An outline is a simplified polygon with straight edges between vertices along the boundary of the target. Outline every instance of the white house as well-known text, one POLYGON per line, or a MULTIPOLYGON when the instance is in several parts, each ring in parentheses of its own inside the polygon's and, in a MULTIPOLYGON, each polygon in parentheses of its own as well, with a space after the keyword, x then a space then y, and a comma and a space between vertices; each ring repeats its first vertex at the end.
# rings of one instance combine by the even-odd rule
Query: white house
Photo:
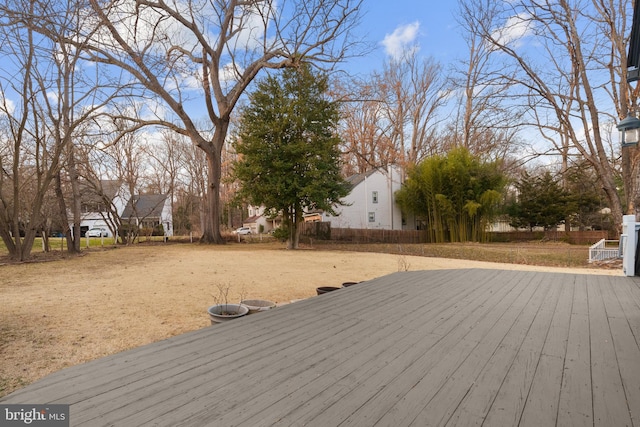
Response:
POLYGON ((141 228, 153 229, 161 225, 165 236, 169 237, 173 236, 172 207, 170 198, 166 195, 162 194, 152 194, 148 195, 135 195, 130 199, 121 215, 122 221, 134 224, 141 228))
POLYGON ((113 237, 113 227, 116 223, 112 217, 114 213, 125 222, 129 222, 142 227, 152 228, 162 223, 166 236, 173 236, 173 225, 171 199, 166 195, 137 195, 132 197, 126 185, 114 180, 100 180, 98 190, 87 185, 83 186, 81 197, 81 229, 83 233, 92 228, 104 228, 108 233, 109 237, 113 237), (107 202, 111 202, 112 208, 107 207, 107 202))
POLYGON ((251 229, 251 233, 256 234, 261 233, 268 233, 279 225, 280 218, 270 219, 265 213, 265 208, 248 205, 248 215, 250 216, 243 221, 243 227, 247 227, 251 229))
POLYGON ((331 223, 331 227, 340 228, 403 230, 402 214, 400 209, 395 202, 395 192, 401 188, 403 177, 400 169, 395 166, 390 166, 386 169, 374 169, 365 173, 349 176, 346 181, 351 185, 351 191, 343 200, 345 206, 337 206, 336 211, 338 215, 334 216, 323 213, 321 219, 331 223))
MULTIPOLYGON (((88 185, 82 186, 81 193, 81 222, 80 224, 83 235, 88 230, 92 228, 104 228, 108 233, 109 237, 113 237, 113 232, 110 226, 113 222, 110 218, 112 209, 116 212, 118 216, 121 216, 130 198, 130 194, 127 185, 121 183, 115 180, 101 180, 99 183, 100 189, 95 189, 88 185), (110 210, 106 204, 106 200, 109 200, 114 207, 110 210), (105 196, 103 198, 100 193, 105 196)), ((71 214, 68 218, 72 218, 71 214)), ((72 223, 69 227, 73 227, 72 223)))

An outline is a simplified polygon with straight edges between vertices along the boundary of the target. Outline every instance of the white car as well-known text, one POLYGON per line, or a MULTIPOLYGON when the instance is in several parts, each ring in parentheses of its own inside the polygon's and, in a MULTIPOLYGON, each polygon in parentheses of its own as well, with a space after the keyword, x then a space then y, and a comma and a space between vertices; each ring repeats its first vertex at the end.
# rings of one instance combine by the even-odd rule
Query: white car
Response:
POLYGON ((91 228, 91 229, 87 231, 85 235, 88 237, 108 237, 108 232, 106 229, 102 228, 91 228))
POLYGON ((240 227, 234 231, 235 234, 244 235, 251 234, 251 229, 248 227, 240 227))

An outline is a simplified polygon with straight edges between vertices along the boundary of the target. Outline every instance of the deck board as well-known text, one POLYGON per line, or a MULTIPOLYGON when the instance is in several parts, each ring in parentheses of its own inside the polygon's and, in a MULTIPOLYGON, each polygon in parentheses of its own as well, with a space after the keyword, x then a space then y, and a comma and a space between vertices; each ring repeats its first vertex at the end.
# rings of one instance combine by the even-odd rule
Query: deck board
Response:
POLYGON ((587 289, 589 309, 589 323, 591 351, 593 409, 595 426, 632 425, 621 378, 609 322, 604 303, 605 298, 600 289, 602 285, 599 280, 587 289))
POLYGON ((574 288, 573 284, 562 277, 556 277, 555 281, 561 284, 560 294, 553 313, 550 326, 546 336, 525 406, 520 419, 520 426, 554 425, 558 413, 558 405, 560 394, 560 389, 558 385, 562 378, 569 331, 569 322, 571 314, 574 288))
MULTIPOLYGON (((492 407, 500 407, 500 417, 494 417, 485 424, 509 425, 520 418, 520 408, 524 406, 523 400, 527 398, 530 383, 537 367, 542 346, 540 342, 546 338, 562 286, 550 282, 548 288, 538 293, 537 300, 532 300, 527 306, 530 316, 534 316, 526 330, 517 331, 516 326, 500 345, 474 381, 469 393, 462 400, 447 424, 457 426, 474 425, 479 416, 485 416, 492 407), (518 400, 511 397, 513 393, 522 397, 518 400), (512 407, 508 412, 506 405, 509 401, 512 407)), ((527 317, 520 317, 518 321, 523 322, 527 317)), ((521 327, 527 327, 524 322, 521 327)))
POLYGON ((1 399, 2 403, 71 403, 71 425, 164 425, 168 426, 231 425, 250 426, 295 425, 492 426, 640 425, 640 279, 627 277, 474 269, 401 272, 220 325, 213 326, 60 371, 1 399))

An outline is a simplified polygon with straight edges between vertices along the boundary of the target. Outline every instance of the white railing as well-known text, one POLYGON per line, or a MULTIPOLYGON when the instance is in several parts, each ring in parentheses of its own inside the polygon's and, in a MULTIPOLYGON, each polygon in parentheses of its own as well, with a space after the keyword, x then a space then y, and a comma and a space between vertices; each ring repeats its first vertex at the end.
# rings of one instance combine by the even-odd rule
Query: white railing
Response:
POLYGON ((591 246, 589 250, 589 263, 596 261, 602 261, 602 260, 618 258, 622 257, 622 248, 621 241, 615 240, 609 240, 603 239, 591 246))

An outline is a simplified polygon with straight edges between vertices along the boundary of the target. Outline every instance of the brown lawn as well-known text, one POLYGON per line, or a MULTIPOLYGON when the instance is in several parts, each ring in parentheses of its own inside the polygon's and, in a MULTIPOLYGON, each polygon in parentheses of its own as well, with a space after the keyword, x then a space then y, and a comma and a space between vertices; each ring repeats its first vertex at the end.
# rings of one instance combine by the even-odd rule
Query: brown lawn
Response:
MULTIPOLYGON (((314 250, 285 251, 280 244, 230 244, 220 247, 184 244, 127 247, 114 249, 93 250, 78 258, 39 263, 0 265, 0 396, 5 395, 50 373, 66 367, 196 329, 211 326, 205 309, 215 303, 218 286, 229 287, 229 300, 266 299, 282 304, 314 296, 318 286, 340 286, 342 282, 367 280, 401 270, 484 267, 491 268, 561 270, 556 268, 488 263, 483 262, 373 253, 314 250)), ((596 270, 580 269, 581 272, 598 272, 604 274, 622 274, 619 270, 596 270)))

